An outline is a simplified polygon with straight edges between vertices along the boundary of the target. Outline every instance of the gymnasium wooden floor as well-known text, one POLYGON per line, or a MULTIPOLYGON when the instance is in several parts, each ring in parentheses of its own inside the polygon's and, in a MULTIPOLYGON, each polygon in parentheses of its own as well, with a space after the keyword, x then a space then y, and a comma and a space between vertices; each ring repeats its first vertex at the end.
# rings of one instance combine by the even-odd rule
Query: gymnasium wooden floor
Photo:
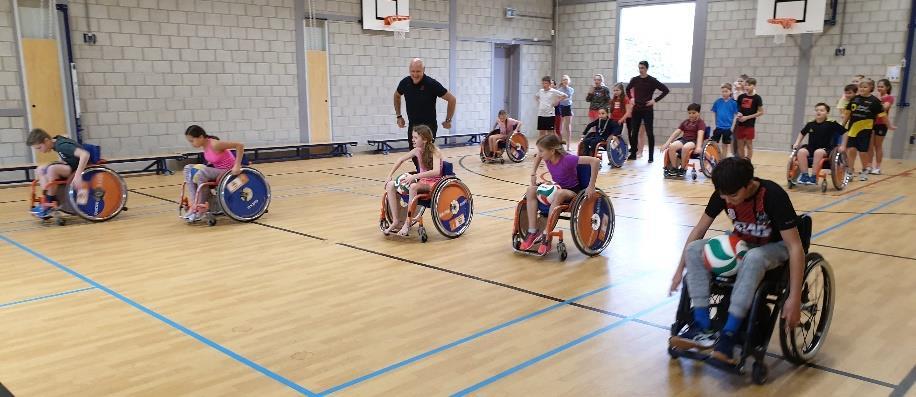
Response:
MULTIPOLYGON (((181 176, 128 177, 130 210, 109 222, 93 224, 73 220, 65 227, 40 225, 26 213, 27 187, 0 188, 0 316, 4 347, 0 351, 0 382, 17 396, 181 396, 387 395, 588 396, 857 396, 916 395, 915 288, 916 162, 885 161, 884 176, 853 182, 844 192, 797 188, 790 194, 798 212, 814 211, 814 251, 824 254, 835 270, 838 297, 828 338, 814 365, 798 368, 781 359, 776 336, 770 348, 770 383, 755 387, 747 376, 734 376, 696 362, 669 359, 665 348, 677 301, 665 293, 683 243, 712 190, 709 180, 663 181, 659 162, 649 165, 642 160, 618 170, 603 168, 598 185, 611 195, 617 214, 616 232, 609 248, 600 257, 586 258, 571 245, 567 262, 514 254, 510 247, 512 210, 524 191, 530 164, 481 165, 474 146, 444 150, 474 194, 475 216, 466 235, 449 241, 429 226, 430 240, 386 238, 377 230, 381 183, 397 155, 372 155, 258 165, 273 186, 271 211, 255 224, 241 224, 222 218, 217 226, 187 225, 177 219, 176 203, 181 176)), ((756 152, 758 175, 783 183, 785 153, 756 152)), ((731 228, 723 216, 713 228, 731 228)))

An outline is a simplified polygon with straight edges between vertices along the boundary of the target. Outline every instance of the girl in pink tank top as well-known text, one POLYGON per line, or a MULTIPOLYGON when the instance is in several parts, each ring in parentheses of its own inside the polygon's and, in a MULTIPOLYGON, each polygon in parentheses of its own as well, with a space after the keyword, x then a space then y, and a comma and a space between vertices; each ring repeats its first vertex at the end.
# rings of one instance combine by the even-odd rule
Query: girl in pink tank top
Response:
MULTIPOLYGON (((197 125, 191 125, 185 132, 186 139, 193 147, 202 149, 204 158, 208 164, 189 164, 184 167, 184 175, 188 191, 187 193, 192 203, 199 204, 206 200, 210 189, 201 189, 201 197, 195 197, 200 185, 206 183, 216 181, 227 171, 237 176, 241 171, 241 163, 244 147, 241 143, 225 141, 221 141, 216 137, 208 135, 203 128, 197 125), (235 150, 237 155, 233 154, 231 150, 235 150)), ((203 215, 191 210, 184 218, 190 222, 198 221, 203 215)))
POLYGON ((386 180, 386 186, 388 206, 392 211, 392 223, 384 232, 387 236, 399 228, 398 235, 407 236, 412 223, 405 220, 399 219, 400 211, 395 210, 401 208, 399 194, 396 190, 393 175, 404 162, 416 156, 419 166, 419 172, 405 177, 400 183, 409 187, 409 194, 408 203, 414 199, 418 194, 429 193, 434 185, 442 179, 442 156, 435 144, 431 129, 425 125, 417 125, 413 131, 414 149, 397 160, 386 180))

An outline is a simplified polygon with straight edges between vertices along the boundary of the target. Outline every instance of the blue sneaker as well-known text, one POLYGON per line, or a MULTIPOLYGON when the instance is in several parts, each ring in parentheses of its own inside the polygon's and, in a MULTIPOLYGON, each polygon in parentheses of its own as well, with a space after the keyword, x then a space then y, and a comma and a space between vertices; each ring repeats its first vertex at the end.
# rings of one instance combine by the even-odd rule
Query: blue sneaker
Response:
POLYGON ((734 358, 735 336, 730 333, 724 332, 720 334, 718 339, 715 344, 714 350, 711 355, 712 358, 724 363, 732 365, 737 364, 737 360, 734 358))
POLYGON ((45 219, 50 218, 49 209, 39 204, 32 208, 30 212, 32 215, 42 219, 45 219))

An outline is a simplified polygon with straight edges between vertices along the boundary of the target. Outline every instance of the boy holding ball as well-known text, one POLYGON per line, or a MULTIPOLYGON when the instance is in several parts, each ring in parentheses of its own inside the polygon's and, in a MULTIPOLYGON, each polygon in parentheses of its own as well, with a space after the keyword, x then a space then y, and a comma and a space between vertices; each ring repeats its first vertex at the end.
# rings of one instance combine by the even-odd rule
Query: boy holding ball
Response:
POLYGON ((754 168, 749 159, 733 157, 722 160, 713 171, 712 178, 715 189, 701 218, 688 237, 679 265, 672 281, 669 293, 676 291, 684 277, 692 304, 694 321, 683 333, 669 339, 670 347, 681 350, 693 349, 706 350, 714 347, 711 357, 729 364, 735 364, 734 348, 738 331, 751 306, 755 292, 767 271, 778 267, 789 260, 789 294, 782 309, 782 314, 790 331, 799 324, 801 288, 804 268, 805 253, 798 231, 796 213, 786 192, 776 182, 754 178, 754 168), (750 246, 738 269, 725 325, 717 335, 711 328, 709 301, 711 276, 704 263, 703 250, 708 240, 703 238, 715 219, 724 210, 734 225, 734 233, 750 246))

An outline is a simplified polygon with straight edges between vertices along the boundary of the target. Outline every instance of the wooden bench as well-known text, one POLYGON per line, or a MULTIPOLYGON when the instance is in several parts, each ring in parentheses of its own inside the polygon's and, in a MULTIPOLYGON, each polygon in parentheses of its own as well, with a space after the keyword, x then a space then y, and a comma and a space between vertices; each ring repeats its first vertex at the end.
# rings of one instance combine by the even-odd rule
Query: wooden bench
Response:
MULTIPOLYGON (((268 162, 296 160, 316 158, 346 156, 348 157, 352 156, 348 148, 357 146, 357 141, 347 141, 345 142, 307 143, 268 145, 245 147, 245 159, 251 163, 264 163, 268 162), (290 152, 290 154, 282 155, 270 155, 271 154, 290 152), (314 149, 322 149, 325 151, 317 151, 314 149)), ((196 158, 198 163, 204 163, 203 152, 190 152, 183 155, 187 158, 196 158)))
MULTIPOLYGON (((473 145, 481 143, 481 138, 486 136, 490 133, 464 133, 462 134, 456 134, 440 135, 436 137, 437 142, 441 140, 440 147, 447 147, 473 145)), ((404 138, 398 139, 367 140, 367 144, 376 146, 375 153, 390 154, 388 152, 405 150, 409 148, 400 147, 396 148, 390 144, 395 143, 408 143, 408 139, 404 138)))
MULTIPOLYGON (((174 173, 168 167, 167 160, 182 160, 186 156, 176 153, 174 154, 152 155, 143 155, 135 157, 128 157, 107 159, 103 158, 95 165, 119 164, 141 162, 150 162, 144 168, 135 170, 117 171, 121 174, 147 173, 166 174, 170 175, 174 173)), ((27 183, 33 180, 33 170, 37 169, 37 164, 23 164, 17 165, 0 166, 0 173, 24 171, 24 178, 5 181, 0 181, 0 185, 8 184, 27 183)))

